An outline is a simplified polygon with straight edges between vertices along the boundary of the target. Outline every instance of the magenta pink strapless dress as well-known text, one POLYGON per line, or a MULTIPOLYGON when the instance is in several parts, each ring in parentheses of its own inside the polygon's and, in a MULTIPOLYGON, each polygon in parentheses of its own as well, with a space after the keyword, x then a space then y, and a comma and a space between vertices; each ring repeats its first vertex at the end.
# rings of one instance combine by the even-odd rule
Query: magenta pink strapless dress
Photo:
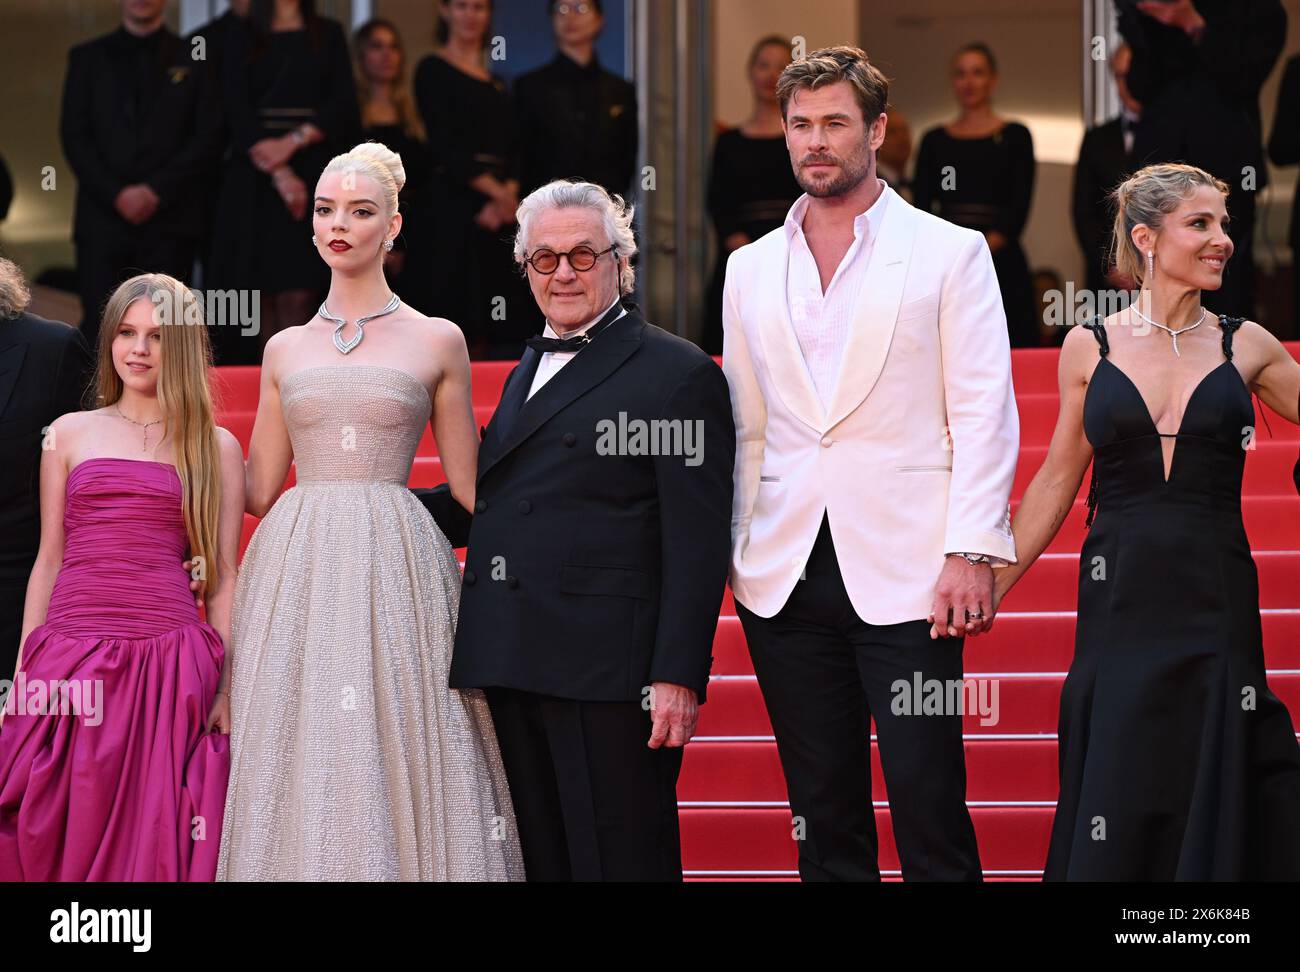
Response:
POLYGON ((200 620, 182 563, 188 550, 179 479, 172 465, 101 457, 77 464, 67 479, 64 560, 52 592, 46 623, 33 630, 24 646, 21 675, 12 689, 0 735, 0 881, 204 881, 214 879, 229 766, 228 736, 204 731, 221 673, 224 649, 216 630, 200 620))

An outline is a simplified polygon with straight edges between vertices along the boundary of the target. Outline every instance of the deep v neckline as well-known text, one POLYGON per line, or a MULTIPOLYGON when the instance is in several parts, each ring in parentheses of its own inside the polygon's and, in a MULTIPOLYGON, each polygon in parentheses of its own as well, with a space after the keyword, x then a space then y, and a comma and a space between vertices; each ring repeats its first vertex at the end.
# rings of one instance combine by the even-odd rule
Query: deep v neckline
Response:
MULTIPOLYGON (((1166 487, 1172 480, 1179 450, 1178 439, 1182 436, 1187 417, 1197 397, 1210 378, 1226 366, 1232 367, 1243 387, 1245 383, 1240 373, 1230 360, 1225 360, 1207 372, 1196 384, 1188 398, 1176 433, 1161 433, 1144 396, 1134 381, 1123 369, 1111 362, 1108 355, 1103 355, 1099 358, 1121 376, 1138 399, 1159 446, 1159 454, 1163 483, 1166 487), (1164 469, 1163 447, 1162 440, 1166 437, 1175 438, 1167 474, 1164 469)), ((1093 386, 1090 381, 1089 390, 1093 386)))

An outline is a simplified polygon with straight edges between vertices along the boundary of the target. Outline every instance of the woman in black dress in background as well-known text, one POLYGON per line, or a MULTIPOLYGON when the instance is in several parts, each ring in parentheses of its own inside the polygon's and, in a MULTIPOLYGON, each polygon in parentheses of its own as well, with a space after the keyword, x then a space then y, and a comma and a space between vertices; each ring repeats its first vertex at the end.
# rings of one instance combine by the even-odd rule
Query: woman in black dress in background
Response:
POLYGON ((490 0, 447 0, 439 5, 438 51, 419 62, 414 83, 417 104, 426 130, 434 166, 429 195, 433 217, 430 313, 455 321, 463 329, 473 357, 518 358, 526 338, 542 330, 538 312, 514 263, 512 242, 519 202, 518 153, 513 109, 504 82, 489 72, 485 64, 485 48, 490 35, 492 7, 490 0))
POLYGON ((1019 240, 1029 214, 1035 174, 1035 162, 1030 131, 1020 123, 1006 121, 994 113, 991 98, 997 82, 996 62, 988 46, 976 43, 960 48, 952 62, 953 89, 961 109, 958 119, 950 125, 930 129, 923 137, 918 154, 913 190, 914 205, 959 225, 982 231, 988 242, 999 282, 1012 347, 1030 347, 1039 345, 1038 316, 1028 264, 1019 240))
POLYGON ((738 127, 721 132, 716 141, 708 189, 708 208, 717 234, 718 254, 709 290, 701 347, 710 354, 722 353, 722 298, 726 264, 730 253, 782 225, 789 210, 801 194, 785 143, 776 85, 782 71, 792 61, 790 41, 777 35, 762 38, 753 48, 748 63, 749 79, 753 92, 753 107, 750 117, 738 127))
POLYGON ((399 199, 399 210, 404 215, 403 229, 385 259, 384 270, 391 287, 405 302, 427 315, 433 314, 428 293, 429 269, 433 260, 428 246, 432 216, 421 206, 427 203, 426 186, 432 168, 422 123, 406 80, 406 62, 399 32, 393 22, 375 17, 360 26, 353 37, 357 69, 357 85, 363 140, 381 143, 400 155, 407 178, 399 199))
MULTIPOLYGON (((271 0, 254 0, 244 29, 232 30, 221 68, 222 99, 232 139, 232 153, 224 172, 214 219, 210 287, 261 291, 260 344, 281 328, 302 324, 313 318, 328 285, 328 270, 312 244, 311 193, 327 161, 359 140, 360 124, 350 59, 343 29, 336 21, 315 15, 313 0, 299 0, 296 11, 271 0)), ((224 363, 257 363, 261 348, 250 351, 251 360, 224 363)))
POLYGON ((1242 519, 1240 486, 1256 418, 1250 392, 1291 422, 1300 422, 1300 366, 1273 335, 1255 323, 1206 313, 1201 291, 1218 289, 1233 246, 1226 230, 1227 185, 1191 165, 1157 165, 1142 169, 1117 189, 1114 249, 1119 270, 1142 283, 1136 305, 1067 334, 1060 363, 1060 415, 1045 463, 1030 483, 1013 523, 1018 563, 995 571, 994 607, 1047 546, 1070 510, 1091 459, 1094 471, 1086 538, 1081 553, 1075 654, 1061 694, 1059 737, 1060 790, 1044 877, 1048 880, 1299 880, 1300 865, 1300 746, 1286 708, 1267 686, 1258 577, 1242 519))

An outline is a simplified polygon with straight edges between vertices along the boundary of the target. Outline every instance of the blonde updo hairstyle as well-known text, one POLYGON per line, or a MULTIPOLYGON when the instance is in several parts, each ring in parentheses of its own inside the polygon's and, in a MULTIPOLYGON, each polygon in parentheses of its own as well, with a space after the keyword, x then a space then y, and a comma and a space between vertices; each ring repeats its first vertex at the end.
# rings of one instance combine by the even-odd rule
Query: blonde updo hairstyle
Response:
POLYGON ((1111 194, 1111 202, 1115 212, 1112 243, 1112 258, 1119 272, 1141 282, 1145 282, 1147 263, 1145 255, 1133 241, 1132 230, 1143 223, 1157 233, 1167 217, 1199 186, 1212 187, 1227 197, 1229 193, 1229 185, 1202 169, 1178 162, 1145 166, 1120 184, 1111 194))
POLYGON ((387 218, 391 218, 398 210, 398 197, 406 181, 406 173, 400 156, 383 144, 371 141, 359 144, 350 150, 331 159, 322 172, 322 176, 328 172, 354 173, 372 178, 380 187, 387 218))

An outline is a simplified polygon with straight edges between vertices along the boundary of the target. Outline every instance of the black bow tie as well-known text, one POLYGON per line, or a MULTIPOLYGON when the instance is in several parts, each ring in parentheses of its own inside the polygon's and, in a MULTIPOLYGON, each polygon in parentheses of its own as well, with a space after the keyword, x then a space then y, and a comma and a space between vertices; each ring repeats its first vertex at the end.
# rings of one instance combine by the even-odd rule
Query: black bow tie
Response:
POLYGON ((585 333, 574 337, 562 339, 537 336, 526 340, 527 346, 541 353, 556 352, 576 352, 593 339, 585 333))
POLYGON ((606 315, 584 333, 568 338, 551 338, 536 336, 526 340, 526 345, 540 353, 549 353, 553 352, 570 353, 578 351, 593 340, 604 329, 622 316, 624 309, 622 302, 615 304, 606 315))

